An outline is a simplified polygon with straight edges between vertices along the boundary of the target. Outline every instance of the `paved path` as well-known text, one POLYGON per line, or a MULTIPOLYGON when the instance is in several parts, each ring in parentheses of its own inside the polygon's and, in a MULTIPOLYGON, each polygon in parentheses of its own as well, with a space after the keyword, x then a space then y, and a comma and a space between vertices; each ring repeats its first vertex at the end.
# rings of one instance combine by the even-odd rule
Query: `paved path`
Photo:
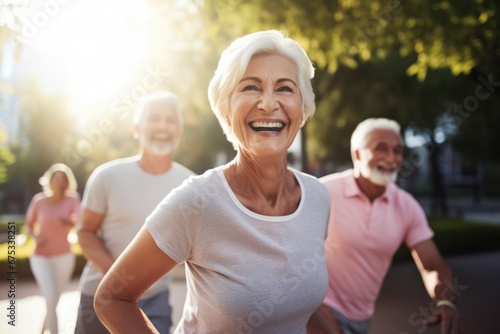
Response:
MULTIPOLYGON (((9 326, 5 316, 9 301, 6 294, 7 286, 4 282, 0 282, 0 306, 1 314, 0 333, 5 334, 40 334, 45 313, 45 306, 43 298, 41 297, 36 283, 32 281, 26 282, 18 282, 16 289, 17 300, 16 301, 16 327, 9 326)), ((76 321, 77 310, 80 296, 77 290, 78 284, 78 279, 74 279, 68 286, 62 295, 57 308, 60 334, 73 334, 76 321)), ((176 324, 181 317, 182 309, 186 293, 186 284, 177 278, 172 281, 170 301, 173 308, 173 314, 172 319, 176 324)))
MULTIPOLYGON (((458 302, 459 308, 464 318, 468 334, 500 334, 500 252, 490 252, 481 254, 447 257, 446 261, 452 268, 454 272, 455 282, 459 292, 458 302)), ((439 328, 424 328, 421 323, 422 317, 419 313, 424 312, 429 308, 429 298, 415 266, 413 262, 394 265, 389 272, 385 280, 377 306, 375 316, 371 326, 370 334, 440 334, 439 328)))
MULTIPOLYGON (((480 254, 450 257, 446 259, 453 269, 455 274, 457 287, 460 292, 459 301, 459 306, 465 318, 468 334, 500 334, 500 251, 480 254)), ((420 321, 423 317, 418 313, 425 312, 429 307, 429 301, 418 272, 413 263, 395 264, 390 270, 387 276, 378 301, 376 313, 369 334, 439 334, 439 328, 424 328, 420 321)), ((44 303, 38 292, 38 288, 34 282, 18 282, 16 289, 17 296, 16 305, 16 328, 8 326, 5 315, 1 316, 0 333, 25 334, 38 334, 43 320, 44 312, 44 303)), ((73 332, 78 303, 77 280, 73 280, 62 297, 58 307, 60 326, 61 333, 68 334, 73 332)), ((173 282, 171 288, 171 301, 174 313, 173 318, 176 323, 180 317, 185 297, 186 287, 183 281, 177 278, 173 282)), ((6 295, 7 287, 5 283, 0 282, 0 309, 4 315, 9 301, 6 295)))

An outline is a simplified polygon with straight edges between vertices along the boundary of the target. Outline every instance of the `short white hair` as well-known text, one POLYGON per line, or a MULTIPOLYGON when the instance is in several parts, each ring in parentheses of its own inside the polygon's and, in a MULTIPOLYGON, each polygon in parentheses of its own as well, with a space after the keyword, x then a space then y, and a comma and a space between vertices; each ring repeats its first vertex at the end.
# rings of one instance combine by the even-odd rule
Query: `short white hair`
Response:
POLYGON ((158 91, 147 94, 140 100, 135 112, 133 120, 134 124, 139 124, 142 120, 144 116, 149 112, 149 108, 154 104, 162 104, 173 107, 176 110, 178 123, 179 127, 183 128, 183 118, 181 106, 178 97, 173 93, 169 91, 158 91))
POLYGON ((286 37, 280 32, 276 30, 268 30, 252 33, 236 39, 223 51, 214 75, 209 84, 208 91, 208 96, 210 105, 220 124, 228 140, 235 145, 234 139, 227 121, 229 113, 229 103, 230 97, 237 84, 244 74, 252 57, 259 54, 275 54, 283 56, 291 60, 296 65, 298 80, 298 84, 303 103, 302 108, 303 118, 301 126, 309 119, 313 116, 316 110, 315 97, 312 87, 311 80, 314 76, 314 68, 309 58, 304 50, 297 42, 290 38, 286 37))
POLYGON ((376 130, 386 130, 391 131, 398 135, 401 139, 400 129, 400 125, 396 121, 385 118, 368 118, 357 125, 357 126, 352 134, 350 143, 351 147, 351 153, 358 149, 365 148, 367 144, 368 135, 376 130))
POLYGON ((77 192, 77 182, 73 172, 70 167, 63 163, 56 163, 49 167, 49 169, 38 179, 39 183, 42 187, 43 191, 46 196, 50 196, 54 193, 50 187, 50 181, 56 172, 62 172, 66 177, 68 181, 68 188, 65 190, 68 192, 77 192))

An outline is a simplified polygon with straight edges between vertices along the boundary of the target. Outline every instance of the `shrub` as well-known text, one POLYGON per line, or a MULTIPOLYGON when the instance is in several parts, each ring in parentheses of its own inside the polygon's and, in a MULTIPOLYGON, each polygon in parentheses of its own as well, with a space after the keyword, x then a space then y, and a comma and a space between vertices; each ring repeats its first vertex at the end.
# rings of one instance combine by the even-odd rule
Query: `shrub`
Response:
MULTIPOLYGON (((434 217, 429 219, 429 223, 435 234, 434 240, 442 255, 447 256, 480 252, 500 250, 500 226, 491 224, 476 222, 468 222, 453 218, 434 217)), ((406 246, 402 245, 393 258, 395 262, 402 261, 406 261, 412 259, 410 252, 406 246)))
MULTIPOLYGON (((15 260, 15 265, 16 279, 21 280, 33 279, 29 262, 29 256, 33 253, 35 246, 34 240, 30 237, 27 237, 24 233, 17 236, 18 241, 26 238, 24 243, 16 245, 15 250, 15 255, 12 255, 15 260)), ((73 273, 73 277, 80 277, 86 262, 85 258, 82 254, 81 248, 78 244, 72 243, 71 246, 72 250, 76 257, 75 266, 73 273)), ((0 268, 8 268, 8 243, 2 243, 0 246, 0 268)), ((4 275, 8 270, 2 270, 4 275)))

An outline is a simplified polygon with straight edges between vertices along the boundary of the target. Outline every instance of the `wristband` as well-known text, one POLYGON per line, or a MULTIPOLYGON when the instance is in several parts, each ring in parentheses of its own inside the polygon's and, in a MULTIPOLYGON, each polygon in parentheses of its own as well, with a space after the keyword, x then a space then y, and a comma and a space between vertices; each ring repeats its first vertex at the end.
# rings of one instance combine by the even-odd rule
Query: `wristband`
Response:
POLYGON ((438 300, 436 303, 436 307, 445 306, 449 307, 454 310, 457 310, 457 306, 452 302, 448 300, 438 300))

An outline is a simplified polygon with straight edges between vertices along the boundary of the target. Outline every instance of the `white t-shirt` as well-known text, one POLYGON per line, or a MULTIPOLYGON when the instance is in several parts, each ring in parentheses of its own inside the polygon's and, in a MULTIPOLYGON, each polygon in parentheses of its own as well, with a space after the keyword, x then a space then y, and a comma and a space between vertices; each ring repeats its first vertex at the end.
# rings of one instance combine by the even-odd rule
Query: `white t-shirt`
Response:
POLYGON ((267 216, 254 213, 241 204, 227 183, 222 168, 218 167, 200 176, 191 178, 164 199, 146 221, 146 225, 160 248, 178 263, 186 262, 187 295, 182 318, 175 333, 306 333, 306 322, 325 297, 328 281, 325 262, 324 241, 326 236, 329 210, 329 196, 327 190, 316 178, 293 170, 301 189, 301 200, 296 212, 286 216, 267 216))
MULTIPOLYGON (((105 246, 116 260, 144 224, 146 218, 169 192, 180 184, 194 173, 181 165, 174 162, 171 169, 163 174, 150 174, 141 169, 138 163, 138 157, 131 157, 112 161, 99 166, 91 175, 86 185, 82 203, 82 207, 104 215, 100 231, 100 236, 105 246)), ((103 276, 88 260, 81 277, 80 286, 82 293, 93 296, 103 276)), ((168 289, 168 278, 164 277, 143 295, 143 298, 148 298, 168 289)))

